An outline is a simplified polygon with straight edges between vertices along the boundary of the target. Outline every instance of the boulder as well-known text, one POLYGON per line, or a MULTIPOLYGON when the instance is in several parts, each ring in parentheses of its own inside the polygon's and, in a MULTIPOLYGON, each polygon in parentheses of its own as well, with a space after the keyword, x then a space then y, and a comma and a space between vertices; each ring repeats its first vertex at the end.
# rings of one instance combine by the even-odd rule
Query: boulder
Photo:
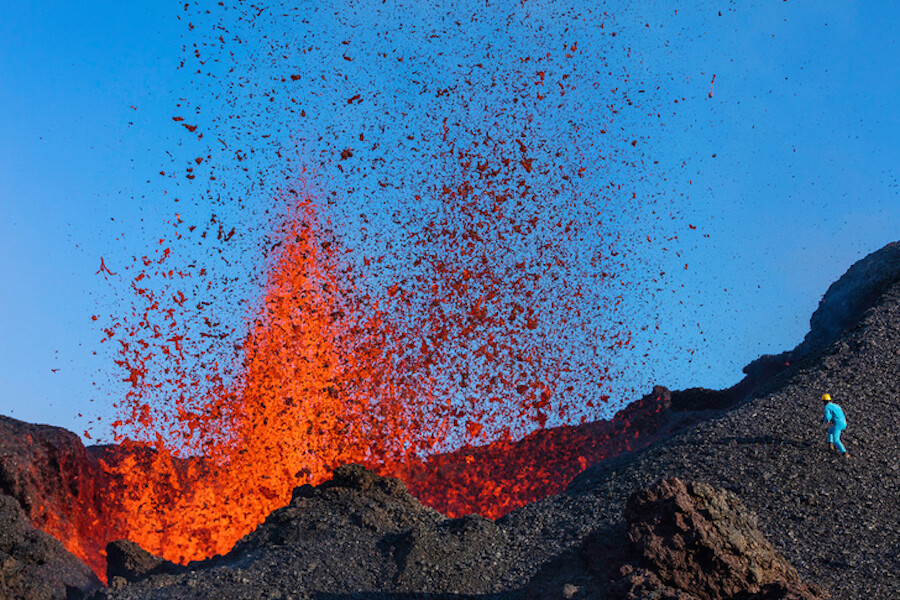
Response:
POLYGON ((628 565, 620 571, 621 579, 613 586, 618 598, 628 599, 645 597, 651 588, 662 598, 712 600, 780 598, 789 592, 802 600, 818 600, 829 596, 817 587, 803 584, 795 570, 757 528, 757 519, 733 493, 698 482, 686 482, 673 478, 631 495, 626 505, 625 518, 628 524, 628 540, 639 557, 637 566, 628 565))
POLYGON ((145 550, 136 543, 129 540, 117 540, 108 544, 106 548, 107 560, 107 579, 110 587, 120 587, 126 583, 133 582, 151 575, 162 573, 176 573, 182 568, 145 550))
POLYGON ((0 598, 23 600, 78 600, 93 590, 101 587, 101 583, 88 566, 66 550, 61 542, 48 534, 34 528, 16 499, 6 494, 0 494, 0 598))

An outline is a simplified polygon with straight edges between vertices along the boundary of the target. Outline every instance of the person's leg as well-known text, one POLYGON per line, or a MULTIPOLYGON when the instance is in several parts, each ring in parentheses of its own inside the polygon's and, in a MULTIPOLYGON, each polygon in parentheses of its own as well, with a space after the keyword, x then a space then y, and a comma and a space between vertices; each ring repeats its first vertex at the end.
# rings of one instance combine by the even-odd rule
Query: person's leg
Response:
POLYGON ((827 430, 827 439, 831 450, 835 450, 835 442, 837 438, 836 427, 837 426, 833 425, 827 430))
POLYGON ((841 433, 844 428, 833 427, 834 431, 835 431, 834 436, 834 444, 841 454, 845 454, 846 450, 840 439, 841 433))

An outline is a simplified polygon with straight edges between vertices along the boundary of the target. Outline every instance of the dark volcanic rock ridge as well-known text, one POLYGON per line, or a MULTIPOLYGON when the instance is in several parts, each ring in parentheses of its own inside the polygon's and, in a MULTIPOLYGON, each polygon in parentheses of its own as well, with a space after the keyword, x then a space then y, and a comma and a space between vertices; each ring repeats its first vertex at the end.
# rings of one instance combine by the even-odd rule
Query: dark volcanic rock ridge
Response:
MULTIPOLYGON (((828 290, 811 321, 811 331, 797 349, 751 362, 744 381, 726 391, 691 390, 647 396, 631 415, 658 433, 650 446, 608 458, 581 473, 563 493, 527 505, 494 522, 480 517, 449 519, 419 504, 402 483, 350 466, 340 468, 331 483, 297 489, 292 500, 224 556, 178 568, 157 564, 121 588, 98 591, 97 598, 361 598, 464 597, 643 598, 751 600, 824 597, 822 590, 806 583, 821 584, 836 598, 883 600, 900 599, 900 386, 900 246, 896 242, 858 262, 828 290), (761 535, 783 559, 739 557, 718 562, 716 582, 691 580, 689 568, 669 565, 659 557, 673 555, 672 537, 639 530, 638 512, 653 519, 654 510, 624 510, 630 498, 639 498, 674 478, 690 483, 670 496, 694 498, 678 518, 696 530, 721 531, 708 508, 732 506, 725 522, 756 522, 761 535), (843 438, 851 458, 829 452, 821 422, 821 394, 827 392, 843 406, 849 421, 843 438), (768 570, 779 577, 760 576, 768 570)), ((742 545, 756 552, 766 545, 748 528, 742 545)), ((709 565, 709 561, 683 556, 679 564, 709 565)), ((705 537, 683 532, 680 544, 705 537)))
MULTIPOLYGON (((805 580, 824 584, 836 598, 900 599, 900 442, 900 325, 900 244, 894 243, 851 268, 827 293, 821 306, 831 306, 849 288, 870 300, 864 305, 853 304, 854 324, 816 352, 803 355, 760 388, 752 400, 647 449, 598 464, 579 475, 564 493, 524 507, 506 518, 504 525, 519 530, 537 530, 542 533, 521 538, 523 544, 517 551, 550 559, 597 527, 612 530, 629 495, 667 477, 704 482, 733 491, 759 518, 760 528, 805 580), (842 437, 852 456, 846 459, 829 452, 822 423, 820 395, 829 392, 848 414, 848 428, 842 437), (552 536, 554 529, 567 535, 552 536)), ((529 577, 523 568, 512 579, 529 577)), ((813 332, 807 339, 826 339, 813 332)))
POLYGON ((828 600, 825 590, 801 581, 797 573, 756 528, 756 519, 732 493, 705 484, 668 480, 631 496, 625 513, 628 535, 614 540, 603 529, 592 532, 582 542, 548 564, 521 588, 505 589, 498 584, 514 563, 526 557, 510 555, 508 533, 500 524, 476 515, 450 520, 414 500, 400 480, 384 478, 353 464, 338 469, 333 480, 316 487, 300 487, 289 505, 276 511, 252 534, 247 536, 227 555, 181 567, 163 564, 124 543, 127 553, 156 572, 125 572, 118 563, 109 573, 116 588, 97 592, 93 599, 250 598, 585 598, 697 600, 763 600, 767 599, 828 600), (114 570, 124 574, 131 584, 116 580, 114 570))

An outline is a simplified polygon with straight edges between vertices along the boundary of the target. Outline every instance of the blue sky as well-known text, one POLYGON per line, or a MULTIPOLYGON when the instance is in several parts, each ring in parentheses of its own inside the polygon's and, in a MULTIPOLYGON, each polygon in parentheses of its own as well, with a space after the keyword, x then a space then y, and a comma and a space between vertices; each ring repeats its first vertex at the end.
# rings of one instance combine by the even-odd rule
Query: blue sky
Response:
MULTIPOLYGON (((208 187, 171 176, 197 155, 211 155, 203 167, 220 173, 212 193, 240 197, 245 204, 268 197, 287 168, 275 153, 276 147, 302 148, 295 159, 315 167, 322 196, 355 188, 354 201, 388 213, 416 183, 414 175, 392 190, 363 192, 367 171, 336 172, 332 150, 373 124, 390 122, 375 110, 402 110, 411 114, 407 127, 431 127, 433 106, 409 82, 461 78, 450 63, 463 59, 485 63, 502 76, 515 52, 540 56, 562 38, 577 40, 585 52, 572 69, 576 96, 562 113, 583 123, 582 138, 601 122, 589 107, 601 106, 608 97, 589 85, 589 65, 602 59, 642 83, 641 110, 652 107, 660 117, 625 111, 617 120, 639 139, 658 176, 642 178, 643 205, 629 205, 620 217, 624 233, 638 237, 650 232, 680 235, 672 249, 658 257, 641 256, 656 246, 635 245, 634 278, 643 266, 661 264, 667 272, 659 303, 631 312, 631 319, 647 318, 646 310, 657 311, 661 331, 637 342, 624 390, 644 390, 656 382, 674 388, 728 386, 739 379, 741 367, 760 354, 794 347, 808 329, 808 319, 828 285, 861 257, 900 237, 896 138, 900 135, 898 9, 891 2, 702 2, 661 8, 658 3, 609 3, 604 19, 595 3, 436 3, 411 23, 399 3, 300 3, 276 6, 252 24, 236 20, 239 10, 204 17, 206 6, 184 11, 179 3, 33 2, 0 7, 0 414, 82 430, 87 417, 107 414, 109 401, 123 391, 116 368, 99 343, 102 334, 90 316, 116 311, 117 296, 97 272, 102 256, 113 271, 129 257, 153 253, 175 210, 198 220, 229 202, 208 205, 208 187), (275 109, 255 91, 264 91, 277 75, 305 74, 295 87, 279 88, 271 104, 287 107, 286 96, 301 96, 309 113, 306 119, 275 109), (217 137, 257 149, 248 161, 269 175, 250 181, 231 155, 209 151, 217 137), (371 52, 383 43, 408 59, 389 69, 375 66, 371 52), (220 62, 209 62, 209 75, 191 72, 193 42, 220 62), (351 113, 344 100, 352 89, 384 90, 351 113), (207 50, 222 22, 243 42, 207 50), (208 133, 202 141, 189 134, 171 117, 194 118, 208 133), (595 38, 600 21, 620 32, 615 40, 595 38), (424 31, 457 31, 436 43, 424 31), (666 213, 664 221, 641 211, 654 208, 666 213)), ((428 174, 429 164, 411 169, 396 154, 385 172, 428 174)), ((551 143, 559 115, 538 115, 538 125, 551 143)), ((262 215, 231 208, 231 219, 254 224, 262 215)), ((449 108, 451 116, 477 119, 478 113, 459 103, 449 108)), ((349 239, 358 239, 350 218, 338 222, 349 239)))

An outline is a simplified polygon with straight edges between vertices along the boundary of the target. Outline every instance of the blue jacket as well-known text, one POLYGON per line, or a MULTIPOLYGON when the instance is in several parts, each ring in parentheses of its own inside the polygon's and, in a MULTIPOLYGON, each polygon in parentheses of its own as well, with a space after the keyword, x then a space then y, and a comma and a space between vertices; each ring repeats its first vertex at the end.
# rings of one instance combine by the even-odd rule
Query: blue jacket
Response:
POLYGON ((833 422, 835 426, 846 428, 846 421, 844 413, 840 406, 829 401, 825 406, 824 411, 824 422, 833 422))

